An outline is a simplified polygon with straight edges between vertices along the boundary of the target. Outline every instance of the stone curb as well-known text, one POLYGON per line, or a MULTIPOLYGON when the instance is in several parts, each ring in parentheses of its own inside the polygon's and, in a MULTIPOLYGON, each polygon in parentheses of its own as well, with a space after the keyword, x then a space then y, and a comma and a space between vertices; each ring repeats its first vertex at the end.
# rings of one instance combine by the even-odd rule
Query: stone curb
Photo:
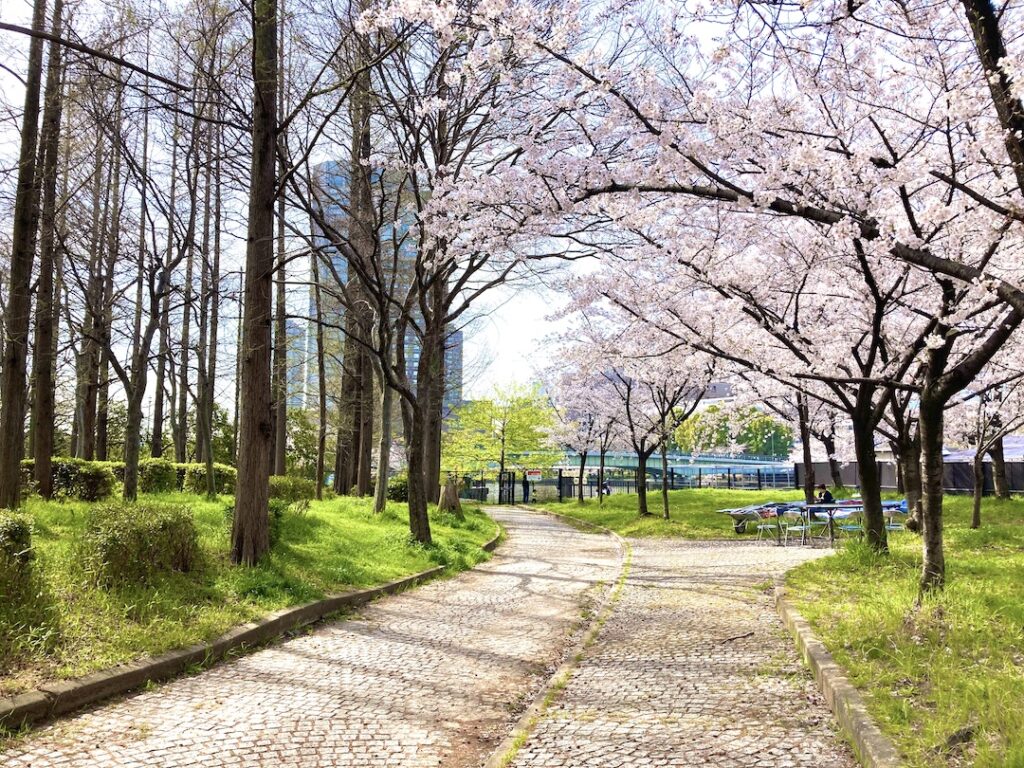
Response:
POLYGON ((516 508, 547 515, 569 522, 581 523, 610 535, 617 541, 620 553, 620 571, 616 580, 606 592, 580 640, 574 645, 558 668, 552 673, 529 707, 522 714, 509 734, 492 752, 481 768, 506 768, 546 710, 551 696, 565 684, 583 654, 599 633, 611 611, 629 567, 629 546, 625 539, 615 532, 597 524, 538 508, 516 505, 516 508))
MULTIPOLYGON (((0 726, 14 730, 129 692, 151 682, 166 680, 179 675, 196 665, 208 665, 223 658, 233 651, 266 643, 292 631, 314 623, 341 610, 359 607, 379 597, 390 595, 420 584, 442 573, 446 566, 436 567, 371 588, 340 593, 318 600, 274 612, 256 621, 235 627, 213 641, 193 645, 104 670, 73 680, 51 682, 12 698, 0 698, 0 726)), ((494 552, 504 534, 499 525, 499 534, 482 546, 483 551, 494 552)))
POLYGON ((851 739, 860 762, 866 768, 903 768, 904 764, 894 744, 878 727, 871 718, 861 696, 820 640, 816 637, 807 621, 785 597, 785 589, 780 579, 775 584, 775 604, 782 621, 793 635, 798 649, 805 662, 810 668, 829 706, 840 726, 851 739))

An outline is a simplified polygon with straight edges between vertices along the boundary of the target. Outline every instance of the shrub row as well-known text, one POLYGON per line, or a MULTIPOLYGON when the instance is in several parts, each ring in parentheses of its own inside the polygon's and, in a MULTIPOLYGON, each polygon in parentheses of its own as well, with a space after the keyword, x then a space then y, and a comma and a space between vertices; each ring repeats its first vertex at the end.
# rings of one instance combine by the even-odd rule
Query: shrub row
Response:
MULTIPOLYGON (((60 498, 76 498, 86 501, 101 501, 112 495, 117 484, 124 481, 124 462, 100 462, 64 457, 53 457, 52 463, 53 496, 60 498)), ((206 493, 206 464, 180 464, 163 459, 144 459, 139 462, 139 491, 143 493, 165 493, 179 491, 200 494, 206 493)), ((214 465, 216 492, 222 494, 234 494, 237 470, 233 467, 218 463, 214 465)), ((26 458, 21 463, 23 489, 29 490, 34 487, 33 477, 34 461, 26 458)))
POLYGON ((105 586, 150 582, 155 574, 169 571, 188 572, 194 566, 198 549, 198 535, 190 507, 182 505, 152 504, 108 504, 89 509, 85 524, 85 531, 80 543, 81 561, 95 583, 105 586))
MULTIPOLYGON (((178 464, 165 459, 146 459, 139 462, 139 490, 144 493, 164 493, 178 491, 199 494, 206 494, 206 465, 202 463, 178 464)), ((235 489, 236 475, 236 468, 216 462, 213 466, 216 492, 220 494, 233 494, 235 489)))
MULTIPOLYGON (((123 480, 123 462, 97 462, 65 457, 53 457, 51 474, 54 496, 61 498, 76 498, 86 501, 99 501, 107 498, 112 494, 120 476, 123 480)), ((34 488, 33 477, 34 462, 31 458, 21 461, 22 484, 27 489, 34 488)))

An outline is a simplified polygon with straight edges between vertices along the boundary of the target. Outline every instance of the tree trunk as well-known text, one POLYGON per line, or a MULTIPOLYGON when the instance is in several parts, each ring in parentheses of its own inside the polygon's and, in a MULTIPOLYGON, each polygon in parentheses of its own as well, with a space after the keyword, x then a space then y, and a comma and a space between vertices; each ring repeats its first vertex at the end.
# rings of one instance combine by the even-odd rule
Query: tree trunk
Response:
POLYGON ((245 312, 243 327, 237 487, 232 536, 232 561, 250 566, 259 561, 269 549, 268 511, 269 467, 273 436, 271 429, 271 294, 274 265, 274 220, 277 116, 276 112, 277 46, 276 0, 255 0, 253 8, 254 35, 252 56, 255 85, 252 121, 252 153, 246 257, 245 312))
POLYGON ((275 284, 276 288, 273 364, 273 411, 274 445, 272 474, 277 475, 286 475, 287 443, 287 351, 288 347, 286 310, 286 267, 284 207, 283 195, 278 201, 277 226, 277 263, 275 284))
POLYGON ((981 522, 981 512, 982 498, 984 494, 984 454, 980 452, 975 455, 972 463, 973 477, 973 484, 972 515, 971 528, 976 529, 980 528, 981 522))
POLYGON ((815 499, 815 474, 812 456, 811 443, 810 420, 806 399, 803 394, 798 392, 797 398, 798 423, 802 447, 802 456, 804 468, 804 480, 803 487, 806 503, 811 504, 815 499))
POLYGON ((433 314, 434 320, 425 335, 420 368, 421 376, 426 362, 430 387, 425 405, 426 410, 425 459, 425 480, 428 493, 438 493, 440 484, 442 424, 443 403, 445 388, 445 369, 444 360, 446 344, 446 333, 443 323, 443 286, 438 285, 432 290, 433 314))
POLYGON ((874 430, 869 418, 855 413, 852 417, 855 453, 857 458, 858 474, 863 510, 865 534, 868 543, 874 550, 882 552, 887 551, 887 534, 881 500, 880 482, 874 442, 874 430))
POLYGON ((599 459, 598 481, 599 499, 599 505, 603 505, 604 497, 605 471, 605 466, 607 450, 604 446, 601 447, 599 459))
MULTIPOLYGON (((314 248, 311 252, 311 269, 314 291, 314 305, 316 329, 316 345, 318 412, 318 429, 316 471, 316 497, 319 501, 322 497, 325 474, 325 465, 327 430, 327 406, 325 352, 323 321, 323 310, 318 253, 314 248)), ((310 232, 316 231, 311 227, 310 232)))
POLYGON ((902 446, 900 450, 901 464, 904 482, 904 492, 908 510, 907 529, 916 531, 920 529, 922 484, 921 471, 921 447, 919 429, 915 424, 912 432, 902 446))
POLYGON ((219 334, 221 225, 222 219, 221 169, 222 136, 221 130, 218 126, 216 132, 214 166, 214 181, 213 256, 210 272, 209 341, 208 361, 206 367, 206 387, 202 395, 204 402, 203 407, 208 415, 205 441, 207 448, 207 494, 212 497, 216 492, 213 464, 215 460, 213 442, 213 418, 217 369, 217 358, 219 334))
POLYGON ((238 313, 236 319, 236 346, 234 384, 234 405, 232 435, 232 455, 237 467, 241 402, 242 343, 244 322, 243 317, 245 273, 243 272, 239 277, 238 313))
POLYGON ((585 450, 580 450, 580 463, 578 487, 578 500, 581 505, 584 501, 584 492, 585 474, 588 452, 585 450))
MULTIPOLYGON (((125 434, 124 457, 125 466, 122 497, 127 501, 136 501, 138 493, 138 470, 140 455, 142 415, 142 397, 138 396, 138 403, 134 402, 135 396, 129 398, 128 411, 125 434)), ((136 386, 145 383, 136 381, 136 386)))
MULTIPOLYGON (((165 403, 165 381, 170 363, 170 298, 169 293, 162 300, 159 336, 159 352, 157 360, 151 442, 151 457, 160 459, 163 455, 163 435, 165 403)), ((168 208, 171 212, 176 211, 177 195, 179 114, 176 110, 173 118, 171 163, 170 170, 168 208)), ((171 262, 174 245, 174 228, 176 223, 172 212, 168 217, 167 224, 168 228, 165 257, 165 265, 171 262)), ((180 66, 175 65, 175 75, 179 75, 180 66)), ((177 107, 177 92, 173 100, 177 107)), ((174 406, 172 401, 170 409, 173 413, 174 406)))
MULTIPOLYGON (((186 262, 183 289, 184 295, 183 302, 178 367, 177 416, 174 422, 174 434, 175 461, 184 464, 187 460, 188 414, 189 353, 190 349, 190 325, 193 301, 194 249, 190 243, 186 262)), ((195 206, 198 201, 192 201, 190 205, 195 206)))
POLYGON ((663 517, 666 521, 670 519, 668 474, 668 465, 667 454, 668 436, 666 435, 662 441, 661 448, 661 456, 662 478, 661 480, 663 505, 663 517))
POLYGON ((465 516, 462 509, 458 494, 458 481, 453 477, 449 477, 443 487, 439 498, 438 507, 438 512, 447 512, 454 515, 460 520, 465 520, 465 516))
MULTIPOLYGON (((273 365, 273 413, 274 445, 272 474, 282 476, 287 473, 287 419, 288 397, 288 339, 286 294, 287 290, 286 251, 285 243, 286 213, 285 198, 282 194, 277 201, 277 254, 275 323, 273 365)), ((284 49, 286 11, 284 0, 278 0, 279 6, 277 17, 279 38, 277 71, 278 83, 277 97, 279 114, 286 114, 285 100, 287 76, 284 49)), ((286 169, 283 158, 279 161, 279 172, 283 179, 286 169)))
MULTIPOLYGON (((41 37, 33 37, 30 42, 17 183, 7 299, 5 303, 6 337, 3 352, 3 366, 0 375, 0 508, 18 508, 20 501, 20 462, 23 456, 26 391, 26 365, 31 306, 31 289, 39 199, 36 193, 36 160, 42 72, 43 43, 41 37)), ((44 31, 46 12, 46 0, 35 0, 32 27, 38 34, 44 31)))
POLYGON ((922 459, 922 499, 923 567, 920 587, 923 592, 943 588, 945 576, 942 509, 943 505, 943 402, 937 402, 930 397, 927 388, 922 392, 919 407, 919 423, 922 459))
POLYGON ((1004 446, 1003 437, 999 437, 988 451, 991 461, 994 490, 995 498, 1007 500, 1011 497, 1006 469, 1004 446))
MULTIPOLYGON (((47 500, 52 497, 52 457, 54 441, 55 394, 55 329, 56 319, 54 286, 56 229, 56 195, 62 109, 62 48, 57 42, 50 42, 41 141, 43 149, 42 185, 42 204, 40 228, 40 258, 35 319, 34 364, 33 451, 35 484, 40 495, 47 500)), ((55 0, 52 27, 53 38, 60 38, 62 32, 63 0, 55 0)))
POLYGON ((360 397, 361 401, 359 412, 360 417, 356 480, 357 494, 361 497, 370 495, 373 490, 372 461, 373 449, 374 405, 374 373, 373 360, 369 352, 365 348, 362 352, 360 397))
POLYGON ((382 369, 379 374, 381 388, 380 425, 377 474, 374 498, 374 510, 378 515, 384 511, 387 499, 388 476, 390 464, 391 426, 393 398, 393 391, 385 379, 382 369))
POLYGON ((348 494, 355 484, 356 468, 355 454, 357 445, 359 417, 358 412, 360 401, 358 390, 359 379, 358 370, 360 359, 359 346, 355 339, 357 326, 351 306, 345 317, 345 339, 343 348, 341 382, 341 399, 339 411, 339 428, 336 448, 334 490, 340 494, 348 494))
POLYGON ((646 481, 647 471, 647 459, 651 452, 637 449, 638 460, 637 479, 638 505, 638 511, 640 516, 646 516, 650 514, 648 509, 647 498, 647 485, 646 481))
MULTIPOLYGON (((195 462, 206 463, 207 453, 207 434, 212 424, 212 412, 207 411, 206 391, 208 387, 207 367, 210 293, 211 289, 209 276, 211 263, 212 179, 213 151, 212 136, 208 126, 205 139, 204 166, 203 214, 201 247, 199 305, 198 319, 199 323, 196 353, 196 367, 197 371, 195 409, 196 418, 195 451, 195 462)), ((208 487, 212 480, 207 472, 207 481, 208 487)))
MULTIPOLYGON (((424 416, 422 409, 412 409, 411 419, 407 419, 409 429, 407 437, 408 483, 408 505, 410 530, 415 540, 425 544, 431 544, 431 535, 427 510, 427 502, 425 481, 423 436, 425 431, 424 416)), ((422 391, 419 381, 416 388, 422 391)))
POLYGON ((833 434, 826 434, 821 436, 820 440, 826 452, 828 459, 831 481, 834 488, 839 489, 844 488, 844 484, 839 463, 835 457, 836 451, 836 442, 833 434))

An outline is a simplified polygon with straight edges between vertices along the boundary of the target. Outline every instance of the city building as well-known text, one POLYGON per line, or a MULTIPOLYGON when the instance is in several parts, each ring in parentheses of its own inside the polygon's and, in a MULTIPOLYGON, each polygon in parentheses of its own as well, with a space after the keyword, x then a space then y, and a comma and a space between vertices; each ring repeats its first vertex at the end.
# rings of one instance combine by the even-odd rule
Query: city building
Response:
MULTIPOLYGON (((345 165, 334 160, 318 165, 320 203, 332 228, 343 234, 348 229, 345 222, 348 191, 348 173, 345 165)), ((322 310, 325 322, 324 335, 326 377, 329 382, 340 381, 342 366, 344 308, 328 289, 321 293, 322 310)), ((318 399, 315 289, 311 278, 308 302, 308 321, 304 323, 304 361, 296 376, 296 382, 302 384, 298 400, 306 408, 315 408, 318 399)), ((446 419, 462 402, 463 351, 464 333, 459 329, 448 336, 445 354, 445 391, 443 415, 446 419)), ((411 222, 400 221, 383 225, 380 236, 382 251, 391 248, 393 243, 399 242, 399 260, 398 291, 402 290, 403 273, 410 276, 416 257, 416 241, 411 235, 411 222)), ((311 233, 314 246, 327 256, 329 265, 320 260, 320 282, 327 287, 348 279, 347 261, 325 232, 319 229, 311 233)), ((415 386, 420 355, 420 342, 414 332, 408 331, 405 340, 406 371, 411 383, 415 386)))

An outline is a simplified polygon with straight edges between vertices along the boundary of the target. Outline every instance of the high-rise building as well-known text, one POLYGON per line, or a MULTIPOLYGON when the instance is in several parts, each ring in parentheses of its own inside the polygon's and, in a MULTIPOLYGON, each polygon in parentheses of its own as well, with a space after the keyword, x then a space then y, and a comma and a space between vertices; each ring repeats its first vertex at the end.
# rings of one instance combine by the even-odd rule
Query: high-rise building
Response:
POLYGON ((462 330, 456 330, 449 335, 446 341, 445 358, 445 392, 443 404, 443 417, 446 421, 458 407, 462 405, 463 385, 463 357, 464 335, 462 330))
MULTIPOLYGON (((319 200, 331 228, 344 235, 347 230, 346 220, 349 183, 347 167, 342 163, 330 161, 319 164, 316 169, 319 177, 319 200)), ((415 263, 417 246, 413 218, 409 218, 381 226, 380 239, 381 251, 389 259, 395 242, 399 244, 398 272, 395 285, 399 292, 407 289, 415 263)), ((324 336, 327 353, 327 381, 340 381, 343 343, 344 308, 336 298, 330 296, 331 291, 321 291, 321 300, 325 323, 324 336)), ((460 330, 451 332, 446 343, 445 360, 445 391, 443 416, 447 417, 462 401, 463 349, 464 335, 460 330)), ((315 293, 311 284, 308 304, 310 321, 306 324, 303 400, 305 407, 314 407, 317 401, 317 346, 315 320, 315 293)), ((328 256, 330 265, 320 263, 320 282, 327 287, 348 279, 347 261, 332 241, 328 233, 318 228, 312 234, 313 245, 328 256)), ((411 384, 415 386, 421 347, 419 338, 410 329, 405 338, 406 371, 411 384)), ((379 183, 381 177, 375 173, 373 181, 379 183)))
POLYGON ((300 408, 306 406, 305 397, 305 374, 307 362, 306 337, 308 324, 294 318, 286 319, 287 403, 287 408, 300 408))

